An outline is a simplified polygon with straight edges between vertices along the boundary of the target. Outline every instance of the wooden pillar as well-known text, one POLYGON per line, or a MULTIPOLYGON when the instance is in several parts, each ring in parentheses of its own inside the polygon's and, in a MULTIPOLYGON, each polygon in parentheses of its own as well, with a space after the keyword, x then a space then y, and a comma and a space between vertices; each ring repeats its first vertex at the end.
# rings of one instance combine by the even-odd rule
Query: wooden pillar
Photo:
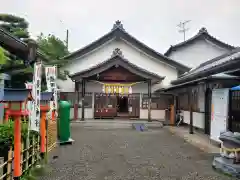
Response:
POLYGON ((205 91, 204 106, 204 123, 205 121, 204 125, 205 123, 204 128, 204 132, 205 134, 209 134, 210 132, 210 125, 211 109, 210 111, 211 107, 211 102, 210 104, 211 100, 210 93, 209 85, 207 82, 205 85, 205 91))
POLYGON ((37 46, 38 48, 36 41, 35 41, 31 39, 29 39, 27 43, 28 45, 28 59, 24 60, 24 64, 27 65, 34 63, 36 60, 37 46))
POLYGON ((75 96, 76 98, 74 106, 74 120, 77 120, 78 118, 78 112, 79 98, 79 82, 76 81, 75 84, 75 96))
POLYGON ((148 80, 148 120, 150 123, 151 119, 151 80, 148 80))
POLYGON ((82 79, 82 115, 81 120, 84 121, 85 119, 85 110, 84 105, 85 91, 85 79, 82 79))
POLYGON ((189 130, 189 134, 193 134, 193 92, 192 88, 190 88, 189 93, 189 104, 190 118, 189 130))

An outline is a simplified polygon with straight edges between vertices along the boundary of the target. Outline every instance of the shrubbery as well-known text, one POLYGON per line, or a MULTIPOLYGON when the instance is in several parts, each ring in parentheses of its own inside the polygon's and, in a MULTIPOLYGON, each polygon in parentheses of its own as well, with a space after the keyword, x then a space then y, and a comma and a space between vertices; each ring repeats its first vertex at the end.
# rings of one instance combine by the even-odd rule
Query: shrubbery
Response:
MULTIPOLYGON (((9 148, 9 146, 13 146, 14 140, 14 123, 13 121, 9 121, 9 122, 4 124, 0 124, 0 152, 6 150, 6 148, 9 148)), ((25 141, 27 137, 28 131, 28 123, 23 123, 23 122, 21 123, 22 141, 25 141)), ((37 132, 30 131, 30 138, 34 135, 38 134, 37 133, 37 132)))

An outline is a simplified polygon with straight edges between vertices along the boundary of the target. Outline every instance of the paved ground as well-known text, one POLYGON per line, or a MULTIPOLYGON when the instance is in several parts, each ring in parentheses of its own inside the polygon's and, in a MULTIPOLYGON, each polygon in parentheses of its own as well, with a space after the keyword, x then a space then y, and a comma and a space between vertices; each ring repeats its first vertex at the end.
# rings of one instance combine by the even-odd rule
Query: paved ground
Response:
POLYGON ((211 169, 212 156, 204 153, 195 147, 187 143, 182 139, 177 137, 164 128, 156 130, 150 130, 146 132, 139 132, 129 129, 109 129, 101 130, 97 129, 85 128, 76 123, 72 125, 72 136, 75 141, 73 145, 67 146, 62 146, 56 149, 54 153, 58 158, 53 160, 50 164, 51 168, 50 173, 39 180, 127 180, 199 180, 230 180, 231 178, 217 173, 211 169))

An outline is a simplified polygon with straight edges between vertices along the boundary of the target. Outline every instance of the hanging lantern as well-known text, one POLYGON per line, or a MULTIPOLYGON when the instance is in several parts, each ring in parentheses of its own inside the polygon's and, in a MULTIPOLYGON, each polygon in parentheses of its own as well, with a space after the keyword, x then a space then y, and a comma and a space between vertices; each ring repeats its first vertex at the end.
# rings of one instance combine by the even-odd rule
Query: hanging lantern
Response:
POLYGON ((108 92, 110 95, 111 91, 111 86, 108 86, 108 92))
POLYGON ((117 91, 117 89, 115 85, 114 87, 114 93, 118 92, 117 91))
POLYGON ((132 94, 132 87, 130 86, 128 90, 128 93, 131 94, 132 94))
POLYGON ((122 87, 120 85, 119 90, 119 94, 122 94, 122 87))

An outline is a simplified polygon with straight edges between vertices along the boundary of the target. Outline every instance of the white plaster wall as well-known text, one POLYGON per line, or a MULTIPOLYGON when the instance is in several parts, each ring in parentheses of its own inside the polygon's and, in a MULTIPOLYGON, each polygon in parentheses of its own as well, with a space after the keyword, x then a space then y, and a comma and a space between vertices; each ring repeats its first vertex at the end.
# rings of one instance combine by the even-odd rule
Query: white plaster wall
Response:
POLYGON ((213 44, 213 43, 206 40, 199 40, 194 43, 188 45, 178 49, 170 54, 169 57, 181 63, 190 67, 195 67, 202 63, 221 55, 229 51, 213 44))
MULTIPOLYGON (((159 120, 164 121, 165 119, 165 110, 151 110, 151 119, 155 120, 159 120)), ((148 109, 140 109, 140 119, 148 119, 148 109)))
MULTIPOLYGON (((165 77, 164 81, 160 84, 169 85, 171 80, 173 80, 177 78, 177 69, 162 62, 161 63, 161 59, 153 59, 155 58, 149 56, 123 40, 112 40, 97 49, 86 55, 73 60, 61 70, 68 70, 70 74, 73 74, 84 70, 92 67, 110 58, 114 49, 118 48, 122 51, 124 58, 125 58, 132 63, 141 68, 145 69, 149 71, 157 74, 161 76, 165 76, 165 77)), ((65 81, 58 80, 57 83, 60 88, 64 91, 74 91, 74 83, 69 79, 65 81)))
MULTIPOLYGON (((193 113, 193 126, 201 129, 204 129, 205 127, 204 113, 194 112, 193 113)), ((183 116, 184 120, 183 118, 184 123, 189 124, 190 124, 190 113, 189 111, 185 111, 183 112, 183 116)))
MULTIPOLYGON (((85 119, 93 119, 94 117, 94 109, 92 108, 85 108, 85 112, 84 110, 85 114, 85 119)), ((70 119, 74 119, 74 108, 71 108, 70 111, 70 119)), ((81 117, 82 113, 81 115, 82 109, 83 108, 78 108, 78 119, 81 119, 82 115, 81 117)))

